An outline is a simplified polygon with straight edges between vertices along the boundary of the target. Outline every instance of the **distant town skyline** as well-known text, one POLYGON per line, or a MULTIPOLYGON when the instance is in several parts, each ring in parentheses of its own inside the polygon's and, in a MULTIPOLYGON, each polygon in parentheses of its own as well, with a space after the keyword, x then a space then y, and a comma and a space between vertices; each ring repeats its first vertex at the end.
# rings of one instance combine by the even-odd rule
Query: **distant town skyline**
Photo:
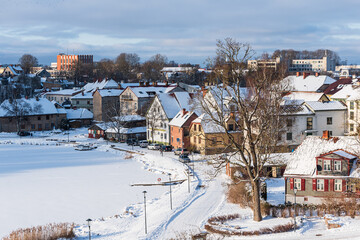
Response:
POLYGON ((245 1, 229 0, 223 1, 205 0, 193 1, 189 0, 173 1, 155 0, 151 1, 107 0, 100 1, 86 0, 15 0, 11 1, 1 0, 2 5, 0 12, 0 64, 16 63, 23 54, 29 53, 38 58, 40 64, 50 65, 51 62, 56 62, 56 55, 60 53, 77 54, 92 54, 95 62, 105 58, 113 59, 122 52, 139 54, 142 63, 158 52, 179 63, 196 63, 203 65, 207 58, 215 56, 216 40, 231 37, 240 42, 250 43, 258 56, 265 52, 271 53, 277 49, 311 50, 322 49, 329 49, 338 53, 342 60, 348 63, 360 63, 360 48, 358 44, 360 24, 358 13, 360 2, 354 0, 336 1, 314 1, 306 0, 299 2, 283 0, 268 1, 264 0, 254 1, 245 1))

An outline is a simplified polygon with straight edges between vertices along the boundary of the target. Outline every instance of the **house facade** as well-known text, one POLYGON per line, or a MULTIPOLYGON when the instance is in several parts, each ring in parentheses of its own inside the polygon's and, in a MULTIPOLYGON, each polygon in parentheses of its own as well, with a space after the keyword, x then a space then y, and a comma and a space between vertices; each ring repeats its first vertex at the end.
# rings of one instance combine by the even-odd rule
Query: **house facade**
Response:
POLYGON ((97 121, 108 121, 112 119, 110 118, 117 116, 120 108, 119 97, 123 90, 117 89, 97 89, 93 95, 93 108, 94 120, 97 121))
POLYGON ((173 93, 163 93, 156 95, 146 115, 147 136, 147 140, 151 142, 155 142, 163 144, 169 145, 171 137, 170 134, 170 128, 169 123, 177 114, 181 109, 188 109, 189 107, 190 95, 186 92, 177 92, 173 93))
POLYGON ((58 109, 53 103, 44 98, 33 98, 29 99, 25 99, 5 100, 0 106, 0 131, 8 132, 27 131, 38 131, 51 130, 55 128, 59 128, 63 120, 66 120, 66 110, 60 107, 58 109))
POLYGON ((194 120, 198 117, 196 113, 191 111, 186 111, 186 109, 181 109, 177 114, 169 123, 170 127, 170 143, 175 149, 180 148, 184 148, 189 149, 190 147, 190 126, 193 120, 194 120))
MULTIPOLYGON (((234 151, 230 140, 224 129, 218 125, 205 114, 199 115, 199 117, 192 121, 190 128, 190 149, 203 155, 208 155, 224 153, 230 152, 234 151)), ((241 140, 241 132, 237 128, 238 125, 233 115, 228 117, 226 121, 226 127, 230 134, 233 136, 234 140, 240 142, 241 140)))
POLYGON ((330 199, 339 200, 353 196, 359 197, 360 192, 355 183, 359 180, 360 174, 360 170, 358 167, 358 157, 355 153, 359 146, 359 144, 354 137, 341 137, 330 138, 326 132, 322 138, 316 137, 309 137, 297 148, 288 164, 284 174, 285 178, 285 203, 295 203, 295 194, 294 190, 296 189, 296 202, 304 204, 320 204, 330 199))

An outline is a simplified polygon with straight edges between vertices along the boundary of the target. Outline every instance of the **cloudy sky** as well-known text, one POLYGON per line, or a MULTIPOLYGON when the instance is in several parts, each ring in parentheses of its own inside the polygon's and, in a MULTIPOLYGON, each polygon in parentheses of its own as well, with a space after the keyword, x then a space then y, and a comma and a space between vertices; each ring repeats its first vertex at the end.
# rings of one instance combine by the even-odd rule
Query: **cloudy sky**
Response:
POLYGON ((72 54, 93 54, 96 61, 105 58, 113 59, 122 52, 137 53, 143 61, 158 53, 165 55, 171 60, 181 63, 189 62, 203 64, 208 56, 215 56, 216 40, 231 37, 240 42, 251 43, 258 56, 265 51, 270 53, 276 49, 315 50, 321 48, 326 48, 338 52, 342 60, 346 60, 350 63, 360 63, 360 1, 356 0, 305 0, 299 1, 281 0, 177 0, 18 0, 0 0, 0 64, 9 63, 17 63, 20 56, 27 52, 37 57, 40 63, 48 65, 56 60, 56 55, 61 52, 72 54))

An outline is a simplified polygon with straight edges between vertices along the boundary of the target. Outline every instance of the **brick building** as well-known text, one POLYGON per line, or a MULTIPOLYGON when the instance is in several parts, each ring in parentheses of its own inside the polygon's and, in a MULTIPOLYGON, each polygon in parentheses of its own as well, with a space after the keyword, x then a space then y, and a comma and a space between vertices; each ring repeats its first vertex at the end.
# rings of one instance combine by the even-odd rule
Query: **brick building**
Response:
POLYGON ((93 62, 93 55, 67 55, 63 53, 62 53, 58 55, 57 56, 57 70, 62 71, 67 71, 72 69, 76 63, 77 62, 92 64, 93 62))

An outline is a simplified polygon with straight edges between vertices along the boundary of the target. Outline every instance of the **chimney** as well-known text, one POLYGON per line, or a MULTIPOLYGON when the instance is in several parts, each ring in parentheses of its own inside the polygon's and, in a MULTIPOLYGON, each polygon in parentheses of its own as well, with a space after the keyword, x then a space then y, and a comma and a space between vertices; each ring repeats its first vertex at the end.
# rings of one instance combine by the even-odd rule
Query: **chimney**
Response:
POLYGON ((329 132, 330 131, 327 130, 323 131, 323 134, 322 139, 329 140, 330 139, 329 132))
POLYGON ((146 87, 149 86, 149 82, 145 82, 145 85, 146 87))
POLYGON ((155 86, 157 86, 157 82, 155 80, 154 85, 155 86))
POLYGON ((139 82, 139 86, 144 86, 144 82, 140 81, 139 82))
POLYGON ((186 109, 184 107, 182 110, 182 115, 184 116, 186 113, 186 109))
POLYGON ((202 90, 203 96, 204 98, 207 92, 207 88, 206 90, 204 86, 202 86, 202 90))
POLYGON ((25 96, 25 99, 28 99, 28 96, 25 96))
POLYGON ((299 77, 300 76, 300 72, 296 72, 296 76, 299 77))
POLYGON ((319 75, 318 71, 317 73, 316 71, 315 76, 318 77, 319 75))

